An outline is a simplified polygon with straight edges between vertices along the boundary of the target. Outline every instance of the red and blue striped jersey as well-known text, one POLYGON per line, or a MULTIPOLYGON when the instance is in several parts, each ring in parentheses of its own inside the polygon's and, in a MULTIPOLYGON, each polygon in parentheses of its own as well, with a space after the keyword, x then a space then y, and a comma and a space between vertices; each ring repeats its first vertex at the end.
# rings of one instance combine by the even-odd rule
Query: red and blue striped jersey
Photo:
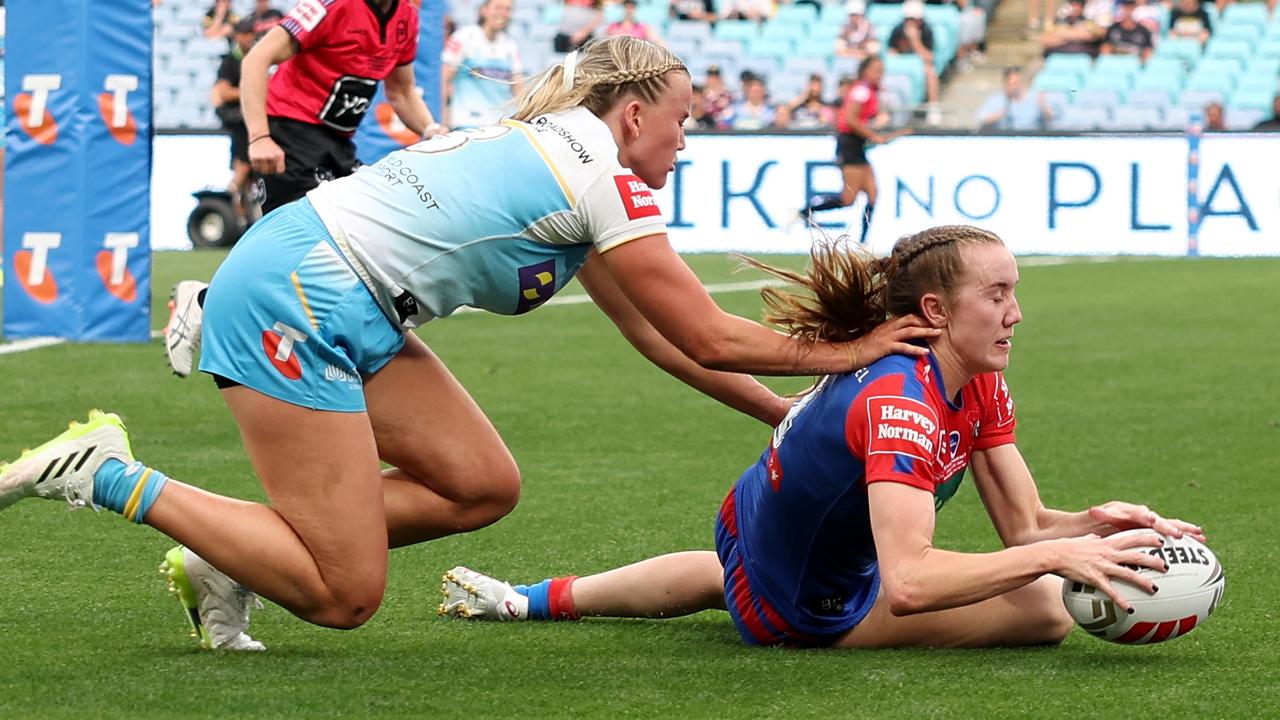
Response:
POLYGON ((972 452, 1014 442, 1014 406, 1001 373, 979 375, 962 388, 955 403, 949 401, 933 355, 919 359, 895 354, 855 372, 824 378, 816 389, 799 400, 774 433, 767 451, 740 478, 732 492, 738 547, 751 591, 769 602, 795 631, 821 635, 852 626, 871 608, 877 589, 876 552, 869 519, 867 485, 873 482, 900 482, 934 493, 935 511, 956 493, 972 452))

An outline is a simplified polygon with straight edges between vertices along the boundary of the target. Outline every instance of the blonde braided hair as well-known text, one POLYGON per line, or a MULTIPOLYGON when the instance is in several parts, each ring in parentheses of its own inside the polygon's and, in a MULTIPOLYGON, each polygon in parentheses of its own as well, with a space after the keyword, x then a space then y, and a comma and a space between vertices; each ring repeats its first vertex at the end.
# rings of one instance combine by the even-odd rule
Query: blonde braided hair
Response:
POLYGON ((626 36, 618 36, 590 43, 579 50, 570 79, 569 88, 565 88, 565 63, 558 64, 539 75, 519 99, 512 119, 527 122, 540 115, 566 110, 582 104, 598 116, 605 115, 625 94, 632 93, 646 103, 656 103, 667 86, 666 75, 673 71, 688 74, 688 70, 680 59, 668 50, 654 43, 626 36))

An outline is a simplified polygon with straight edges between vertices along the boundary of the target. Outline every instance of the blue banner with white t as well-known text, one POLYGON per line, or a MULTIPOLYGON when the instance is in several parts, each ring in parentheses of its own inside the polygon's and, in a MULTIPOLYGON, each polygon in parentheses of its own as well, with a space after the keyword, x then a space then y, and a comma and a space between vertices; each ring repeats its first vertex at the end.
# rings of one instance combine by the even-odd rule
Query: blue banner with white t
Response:
POLYGON ((52 0, 9 4, 7 11, 6 123, 3 334, 8 338, 49 336, 88 341, 148 341, 150 337, 150 189, 152 114, 152 25, 150 0, 52 0))
MULTIPOLYGON (((423 0, 420 10, 418 49, 414 70, 418 90, 422 92, 427 106, 436 118, 441 117, 441 67, 440 62, 444 39, 444 0, 423 0)), ((379 83, 372 105, 357 130, 354 139, 357 149, 357 156, 362 163, 372 163, 391 152, 417 142, 420 137, 406 128, 396 115, 386 97, 383 83, 379 83)))

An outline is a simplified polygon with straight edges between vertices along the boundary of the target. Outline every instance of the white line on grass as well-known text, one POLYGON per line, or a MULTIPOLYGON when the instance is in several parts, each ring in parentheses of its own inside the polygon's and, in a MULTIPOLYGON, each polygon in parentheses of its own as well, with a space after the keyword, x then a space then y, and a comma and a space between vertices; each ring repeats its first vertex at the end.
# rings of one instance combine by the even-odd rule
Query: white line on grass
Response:
MULTIPOLYGON (((1079 263, 1100 263, 1117 261, 1118 257, 1108 256, 1038 256, 1019 258, 1019 264, 1025 266, 1052 266, 1079 263)), ((709 294, 719 294, 760 290, 766 287, 778 287, 787 284, 780 280, 767 279, 732 283, 718 283, 704 286, 709 294)), ((20 340, 9 343, 0 343, 0 355, 15 354, 61 344, 67 340, 51 337, 43 337, 20 340)), ((552 297, 545 305, 576 305, 592 302, 586 293, 552 297)), ((455 315, 479 312, 475 308, 463 307, 456 310, 455 315)), ((162 330, 153 330, 150 336, 154 339, 162 336, 162 330)))

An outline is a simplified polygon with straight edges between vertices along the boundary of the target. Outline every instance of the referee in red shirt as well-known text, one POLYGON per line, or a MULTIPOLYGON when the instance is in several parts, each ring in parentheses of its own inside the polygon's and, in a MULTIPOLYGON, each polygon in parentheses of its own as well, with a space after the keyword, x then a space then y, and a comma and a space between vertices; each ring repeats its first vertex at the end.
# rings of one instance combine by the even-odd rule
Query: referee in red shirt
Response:
POLYGON ((241 102, 249 139, 249 159, 254 170, 263 176, 266 188, 264 213, 301 197, 322 180, 351 174, 357 164, 352 136, 371 105, 379 80, 385 81, 385 95, 398 117, 412 131, 427 138, 442 130, 416 90, 413 70, 419 29, 417 0, 301 0, 276 27, 272 28, 242 60, 241 102), (273 64, 280 66, 268 82, 268 70, 273 64))

